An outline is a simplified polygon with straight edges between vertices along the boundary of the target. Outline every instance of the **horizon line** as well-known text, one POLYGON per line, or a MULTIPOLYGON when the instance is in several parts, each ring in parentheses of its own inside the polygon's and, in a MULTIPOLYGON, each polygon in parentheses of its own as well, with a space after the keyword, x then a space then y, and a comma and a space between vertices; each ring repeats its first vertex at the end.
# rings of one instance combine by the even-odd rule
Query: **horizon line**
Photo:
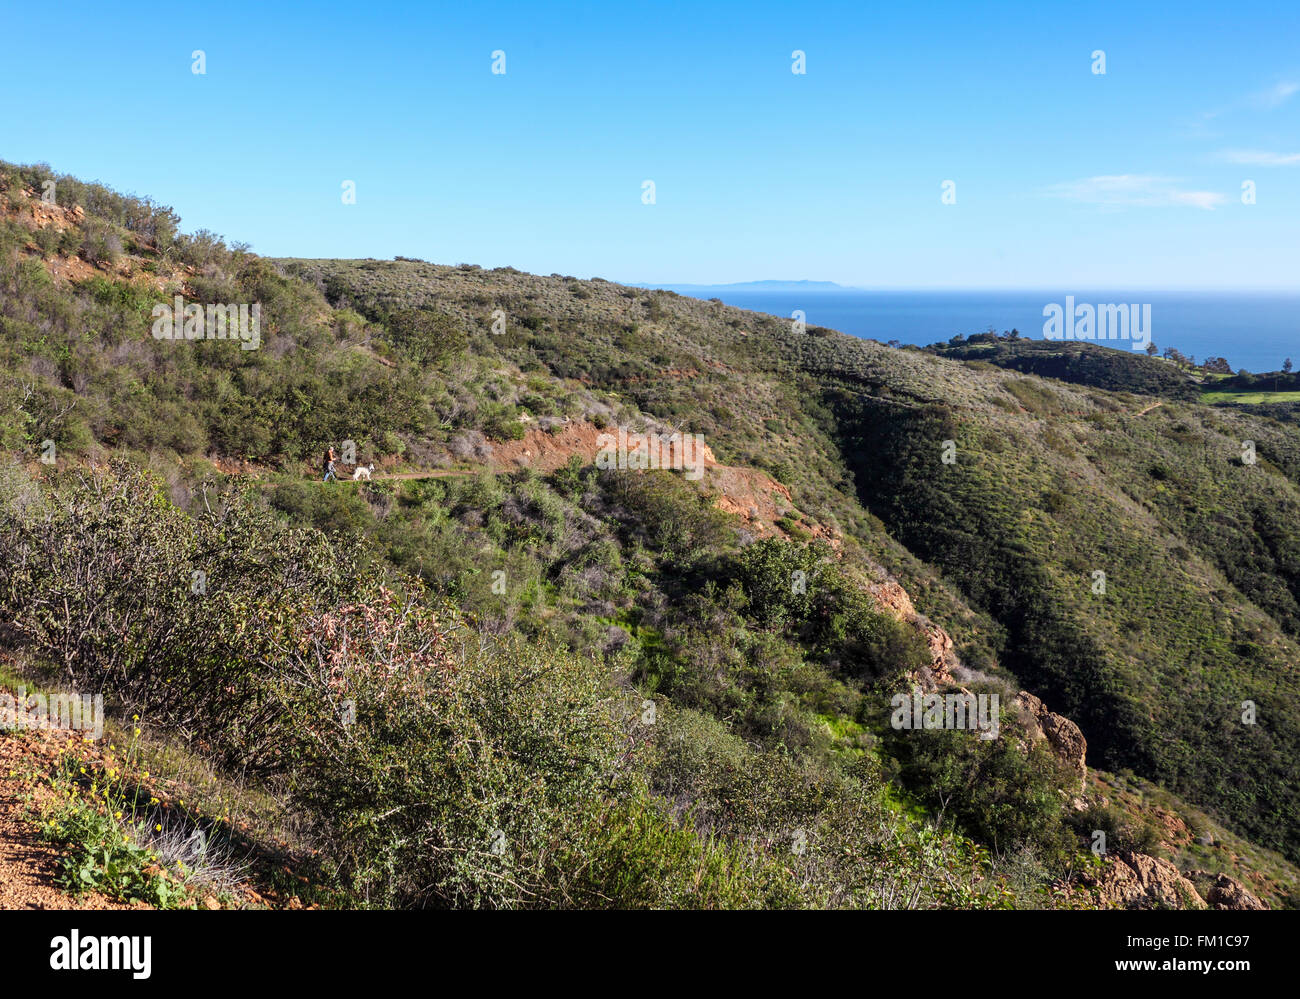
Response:
MULTIPOLYGON (((816 290, 831 292, 1053 292, 1075 294, 1063 290, 1069 284, 1008 286, 924 285, 842 285, 837 282, 819 281, 773 281, 769 282, 749 281, 725 282, 714 284, 691 282, 644 282, 613 281, 623 285, 671 290, 674 286, 708 289, 723 289, 761 283, 782 283, 791 284, 804 283, 835 284, 834 288, 816 290)), ((1237 287, 1175 286, 1091 285, 1080 283, 1073 287, 1085 291, 1103 290, 1121 292, 1217 294, 1254 294, 1265 293, 1291 295, 1300 295, 1300 285, 1285 287, 1260 286, 1256 287, 1237 287)))

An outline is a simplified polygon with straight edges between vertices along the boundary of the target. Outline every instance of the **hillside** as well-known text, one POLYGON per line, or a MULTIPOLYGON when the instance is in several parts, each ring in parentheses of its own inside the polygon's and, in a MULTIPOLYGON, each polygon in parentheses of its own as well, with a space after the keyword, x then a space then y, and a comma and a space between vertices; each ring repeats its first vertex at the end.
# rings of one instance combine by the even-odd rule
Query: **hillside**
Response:
POLYGON ((986 333, 964 338, 958 343, 931 346, 928 350, 940 356, 984 363, 1020 372, 1116 392, 1127 392, 1194 402, 1201 394, 1201 383, 1187 371, 1165 359, 1080 341, 1069 342, 1021 339, 1003 339, 986 333))
POLYGON ((1300 806, 1300 430, 1261 411, 1201 405, 1201 387, 1160 360, 1049 344, 902 350, 709 302, 602 281, 411 261, 264 259, 206 233, 184 236, 171 210, 61 177, 54 205, 38 199, 47 170, 0 165, 0 448, 14 457, 3 474, 0 532, 13 556, 0 581, 14 625, 6 639, 36 675, 105 689, 118 713, 141 712, 156 734, 208 759, 222 780, 237 772, 284 787, 301 843, 330 859, 314 876, 352 902, 406 905, 1179 905, 1149 872, 1209 898, 1222 875, 1278 907, 1296 899, 1300 806), (1001 694, 1007 729, 999 739, 890 728, 890 698, 911 687, 1001 694), (700 434, 709 452, 700 477, 601 470, 599 434, 618 430, 700 434), (259 344, 155 339, 153 308, 178 296, 195 303, 259 303, 259 344), (377 469, 373 483, 319 484, 319 451, 347 440, 377 469), (337 683, 353 693, 361 738, 341 762, 325 745, 337 683), (370 654, 333 648, 339 621, 379 638, 370 654), (333 679, 310 670, 307 640, 348 663, 333 679), (370 820, 416 801, 425 811, 392 827, 370 820), (196 605, 185 586, 201 566, 213 588, 196 605), (1111 839, 1104 864, 1088 851, 1099 828, 1111 839), (273 704, 291 719, 261 731, 273 704))

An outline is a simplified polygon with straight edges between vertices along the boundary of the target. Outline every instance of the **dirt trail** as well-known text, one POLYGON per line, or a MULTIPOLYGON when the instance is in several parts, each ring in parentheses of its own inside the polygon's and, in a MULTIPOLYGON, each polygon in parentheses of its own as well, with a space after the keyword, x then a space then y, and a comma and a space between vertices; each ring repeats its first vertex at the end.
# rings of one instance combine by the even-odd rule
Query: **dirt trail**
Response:
POLYGON ((1148 406, 1134 415, 1141 416, 1163 405, 1163 403, 1158 401, 1153 404, 1148 406))
MULTIPOLYGON (((757 469, 720 464, 706 443, 700 442, 691 456, 705 487, 716 492, 715 506, 740 518, 747 530, 760 537, 785 536, 787 526, 797 525, 798 531, 839 545, 836 531, 799 514, 788 488, 757 469)), ((588 421, 574 420, 557 429, 547 430, 534 426, 519 439, 491 444, 491 452, 476 469, 429 469, 407 472, 373 472, 370 482, 400 481, 473 476, 480 473, 503 474, 526 468, 548 475, 563 467, 576 455, 587 465, 596 463, 599 453, 617 439, 614 430, 603 430, 588 421)), ((217 468, 230 475, 256 474, 260 471, 231 460, 217 460, 217 468)), ((661 454, 679 459, 674 468, 687 456, 674 450, 681 445, 668 445, 661 454)), ((632 434, 632 440, 619 442, 618 447, 637 448, 639 436, 632 434)), ((355 482, 350 471, 338 474, 339 483, 355 482)), ((260 488, 275 488, 279 482, 258 482, 260 488)), ((326 485, 319 476, 304 480, 326 485)))
MULTIPOLYGON (((375 472, 369 481, 375 482, 401 480, 405 481, 452 477, 464 477, 478 474, 473 470, 423 470, 411 472, 395 473, 384 475, 375 472)), ((306 482, 329 486, 334 484, 368 480, 353 480, 352 475, 342 475, 332 482, 323 482, 320 476, 302 480, 306 482)), ((253 482, 254 487, 265 489, 276 488, 285 484, 284 482, 253 482)))
MULTIPOLYGON (((376 474, 372 476, 373 481, 394 480, 414 480, 434 478, 471 476, 477 473, 472 470, 441 470, 429 471, 428 470, 404 473, 395 473, 384 475, 376 474)), ((345 481, 352 481, 350 476, 345 481)))

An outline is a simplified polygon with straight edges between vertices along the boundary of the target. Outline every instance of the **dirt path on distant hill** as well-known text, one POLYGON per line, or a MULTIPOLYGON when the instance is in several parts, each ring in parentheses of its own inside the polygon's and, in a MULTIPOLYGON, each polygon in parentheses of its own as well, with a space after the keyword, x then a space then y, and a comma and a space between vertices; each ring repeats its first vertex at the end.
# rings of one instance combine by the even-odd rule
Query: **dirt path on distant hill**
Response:
POLYGON ((1141 416, 1163 405, 1163 402, 1157 402, 1134 414, 1137 416, 1141 416))
POLYGON ((50 741, 38 735, 0 734, 0 910, 58 909, 67 910, 148 908, 115 903, 98 893, 72 898, 58 887, 55 879, 59 854, 56 848, 42 840, 32 815, 24 799, 33 787, 25 775, 48 766, 54 749, 50 741))
MULTIPOLYGON (((798 525, 798 531, 839 544, 836 530, 799 514, 788 488, 757 469, 719 464, 711 449, 701 441, 690 460, 703 485, 717 493, 715 506, 740 518, 747 530, 760 537, 786 534, 788 528, 798 525)), ((517 440, 492 443, 490 457, 485 457, 477 469, 433 469, 385 473, 376 470, 369 479, 354 480, 350 472, 338 473, 337 483, 403 481, 472 476, 482 473, 500 475, 527 468, 546 475, 557 471, 576 455, 586 464, 596 463, 598 454, 615 436, 587 421, 572 421, 556 431, 533 427, 517 440)), ((230 475, 247 475, 253 470, 234 461, 217 461, 218 469, 230 475)), ((672 451, 681 445, 660 445, 667 448, 660 457, 677 458, 663 467, 679 467, 685 463, 685 454, 672 451)), ((283 482, 263 481, 254 483, 257 488, 278 488, 283 482)), ((318 474, 302 481, 328 486, 318 474)))
MULTIPOLYGON (((375 482, 401 480, 407 481, 451 477, 464 477, 478 474, 473 470, 425 470, 382 475, 377 473, 373 474, 370 480, 354 480, 351 475, 342 475, 332 482, 323 482, 319 476, 302 481, 328 486, 338 483, 347 483, 355 481, 371 481, 375 482)), ((272 482, 253 483, 257 488, 275 488, 285 485, 285 482, 272 482)), ((494 472, 498 470, 488 470, 494 472)))
MULTIPOLYGON (((760 537, 785 536, 788 529, 839 544, 837 530, 798 513, 789 488, 758 469, 721 464, 701 439, 690 456, 691 469, 704 487, 717 493, 715 506, 740 518, 747 530, 760 537)), ((589 422, 574 420, 557 429, 531 428, 519 439, 492 443, 490 454, 482 458, 478 469, 433 469, 384 473, 377 469, 369 479, 354 480, 350 471, 337 473, 337 483, 403 481, 472 476, 485 472, 496 476, 527 468, 545 475, 561 469, 576 455, 586 466, 595 463, 602 450, 616 440, 616 435, 589 422)), ((658 444, 664 467, 682 468, 687 457, 682 444, 658 444)), ((233 476, 258 476, 266 472, 233 460, 218 459, 215 463, 220 471, 233 476)), ((256 481, 256 488, 273 489, 285 484, 279 481, 256 481)), ((300 480, 329 486, 318 473, 300 480)), ((633 441, 618 444, 637 449, 641 435, 632 433, 633 441)))

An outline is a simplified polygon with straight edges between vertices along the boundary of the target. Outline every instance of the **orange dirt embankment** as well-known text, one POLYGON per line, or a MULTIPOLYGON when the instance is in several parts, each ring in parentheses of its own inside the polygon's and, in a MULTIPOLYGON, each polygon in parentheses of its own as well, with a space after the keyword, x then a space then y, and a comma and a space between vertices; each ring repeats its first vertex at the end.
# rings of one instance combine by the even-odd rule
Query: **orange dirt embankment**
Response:
MULTIPOLYGON (((675 467, 697 463, 703 474, 700 480, 705 487, 717 493, 715 506, 743 520, 748 530, 761 538, 786 533, 774 523, 786 515, 792 515, 810 535, 835 542, 834 532, 822 525, 806 521, 798 515, 789 488, 759 470, 720 464, 707 444, 700 443, 696 452, 687 446, 683 460, 678 456, 675 445, 664 445, 667 463, 675 467)), ((594 464, 603 446, 634 450, 639 442, 636 433, 620 439, 615 429, 603 430, 586 421, 572 421, 554 433, 536 427, 527 431, 521 440, 492 444, 491 468, 496 471, 509 471, 525 467, 548 473, 563 467, 575 454, 586 464, 594 464)))

